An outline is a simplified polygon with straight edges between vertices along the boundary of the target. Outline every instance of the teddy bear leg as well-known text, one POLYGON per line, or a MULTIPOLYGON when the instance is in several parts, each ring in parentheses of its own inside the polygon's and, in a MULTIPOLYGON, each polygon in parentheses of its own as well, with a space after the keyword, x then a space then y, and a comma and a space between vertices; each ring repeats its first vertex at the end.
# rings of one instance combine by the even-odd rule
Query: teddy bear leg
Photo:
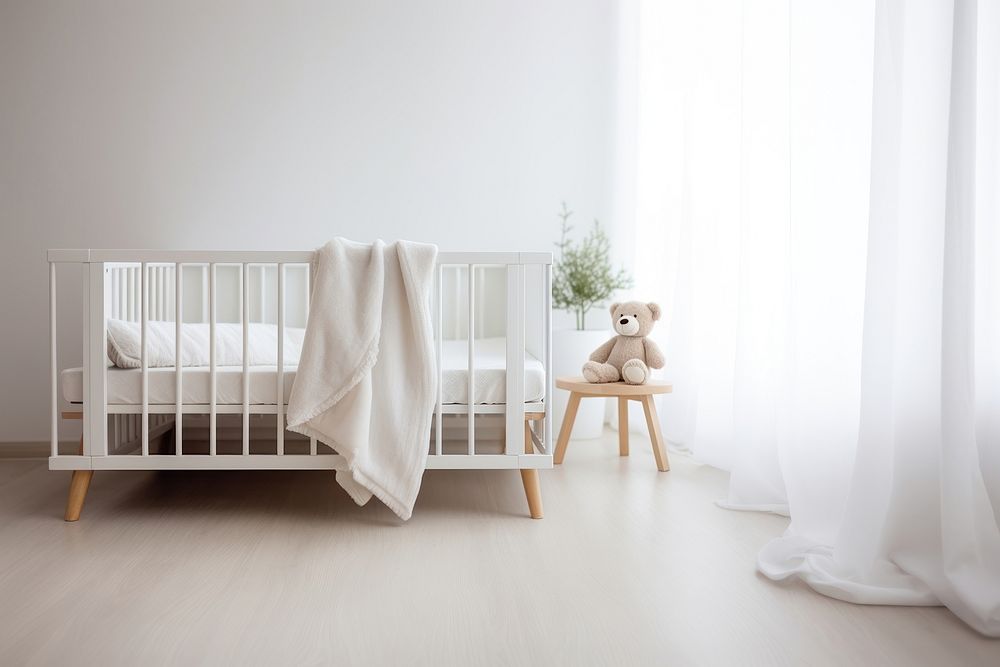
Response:
POLYGON ((609 364, 592 361, 587 361, 583 367, 583 375, 586 380, 591 383, 605 383, 618 381, 619 375, 617 368, 609 364))
POLYGON ((622 372, 622 376, 625 383, 638 385, 645 384, 650 375, 650 371, 644 362, 638 359, 630 359, 623 365, 622 372))

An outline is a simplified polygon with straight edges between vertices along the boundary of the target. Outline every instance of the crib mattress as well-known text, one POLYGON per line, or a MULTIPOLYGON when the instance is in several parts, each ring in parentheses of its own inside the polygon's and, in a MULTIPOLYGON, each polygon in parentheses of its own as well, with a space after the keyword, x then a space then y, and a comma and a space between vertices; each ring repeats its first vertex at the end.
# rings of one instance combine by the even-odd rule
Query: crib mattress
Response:
MULTIPOLYGON (((475 353, 475 404, 503 404, 506 397, 505 343, 502 337, 476 340, 475 353)), ((446 404, 468 404, 468 353, 465 341, 445 341, 443 345, 442 402, 446 404)), ((108 404, 137 404, 141 402, 141 370, 112 367, 108 369, 108 404)), ((249 373, 250 405, 275 405, 277 391, 276 366, 251 366, 249 373)), ((208 404, 210 400, 210 374, 207 366, 184 367, 182 381, 182 397, 185 404, 208 404)), ((242 405, 242 366, 219 366, 216 373, 217 405, 242 405)), ((175 405, 175 373, 173 367, 148 369, 149 405, 175 405)), ((544 366, 535 356, 525 353, 525 402, 541 401, 544 397, 545 387, 544 366)), ((61 372, 61 389, 66 401, 80 404, 83 399, 83 368, 70 368, 61 372)), ((295 374, 296 366, 286 366, 284 374, 284 400, 287 404, 295 374)))

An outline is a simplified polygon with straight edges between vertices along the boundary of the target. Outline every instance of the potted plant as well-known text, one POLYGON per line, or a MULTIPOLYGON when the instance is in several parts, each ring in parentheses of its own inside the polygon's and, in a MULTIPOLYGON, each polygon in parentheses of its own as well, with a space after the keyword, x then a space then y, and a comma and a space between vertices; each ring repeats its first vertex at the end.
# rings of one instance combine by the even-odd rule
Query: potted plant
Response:
MULTIPOLYGON (((631 287, 632 279, 623 268, 614 269, 610 257, 611 243, 597 219, 587 235, 578 242, 569 237, 572 230, 569 220, 573 213, 564 201, 559 216, 561 223, 561 236, 556 246, 559 252, 553 264, 552 279, 552 301, 555 309, 568 311, 574 316, 575 328, 554 329, 553 370, 557 376, 579 376, 583 365, 591 353, 612 335, 608 316, 591 318, 594 329, 587 329, 587 314, 593 308, 607 305, 615 291, 631 287)), ((580 404, 573 432, 574 438, 595 438, 600 436, 603 429, 606 401, 590 399, 580 404)), ((561 423, 568 398, 563 392, 558 392, 553 401, 554 414, 557 425, 561 423)))

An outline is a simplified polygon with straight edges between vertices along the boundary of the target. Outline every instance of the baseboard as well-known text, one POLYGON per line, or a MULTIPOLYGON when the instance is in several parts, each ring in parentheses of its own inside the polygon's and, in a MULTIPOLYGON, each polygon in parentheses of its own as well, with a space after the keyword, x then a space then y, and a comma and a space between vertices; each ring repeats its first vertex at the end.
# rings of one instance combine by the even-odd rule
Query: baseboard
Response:
MULTIPOLYGON (((37 442, 0 442, 0 459, 29 458, 47 459, 51 452, 50 444, 47 440, 37 442)), ((78 453, 80 440, 60 442, 59 447, 59 453, 63 455, 74 455, 78 453)))

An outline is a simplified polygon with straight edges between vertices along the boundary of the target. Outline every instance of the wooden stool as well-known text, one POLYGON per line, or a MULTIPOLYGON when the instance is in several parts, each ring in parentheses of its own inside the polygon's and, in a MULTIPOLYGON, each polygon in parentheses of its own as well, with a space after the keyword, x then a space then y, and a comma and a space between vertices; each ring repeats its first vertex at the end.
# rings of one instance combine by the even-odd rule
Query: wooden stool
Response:
POLYGON ((587 382, 583 377, 556 377, 556 387, 570 391, 570 397, 558 438, 553 462, 558 465, 563 462, 581 398, 588 397, 618 397, 618 416, 619 450, 620 456, 629 456, 628 429, 628 400, 639 401, 643 406, 653 452, 658 470, 669 471, 669 463, 666 452, 653 397, 654 395, 672 392, 672 384, 653 379, 642 385, 634 385, 621 382, 596 384, 587 382))

